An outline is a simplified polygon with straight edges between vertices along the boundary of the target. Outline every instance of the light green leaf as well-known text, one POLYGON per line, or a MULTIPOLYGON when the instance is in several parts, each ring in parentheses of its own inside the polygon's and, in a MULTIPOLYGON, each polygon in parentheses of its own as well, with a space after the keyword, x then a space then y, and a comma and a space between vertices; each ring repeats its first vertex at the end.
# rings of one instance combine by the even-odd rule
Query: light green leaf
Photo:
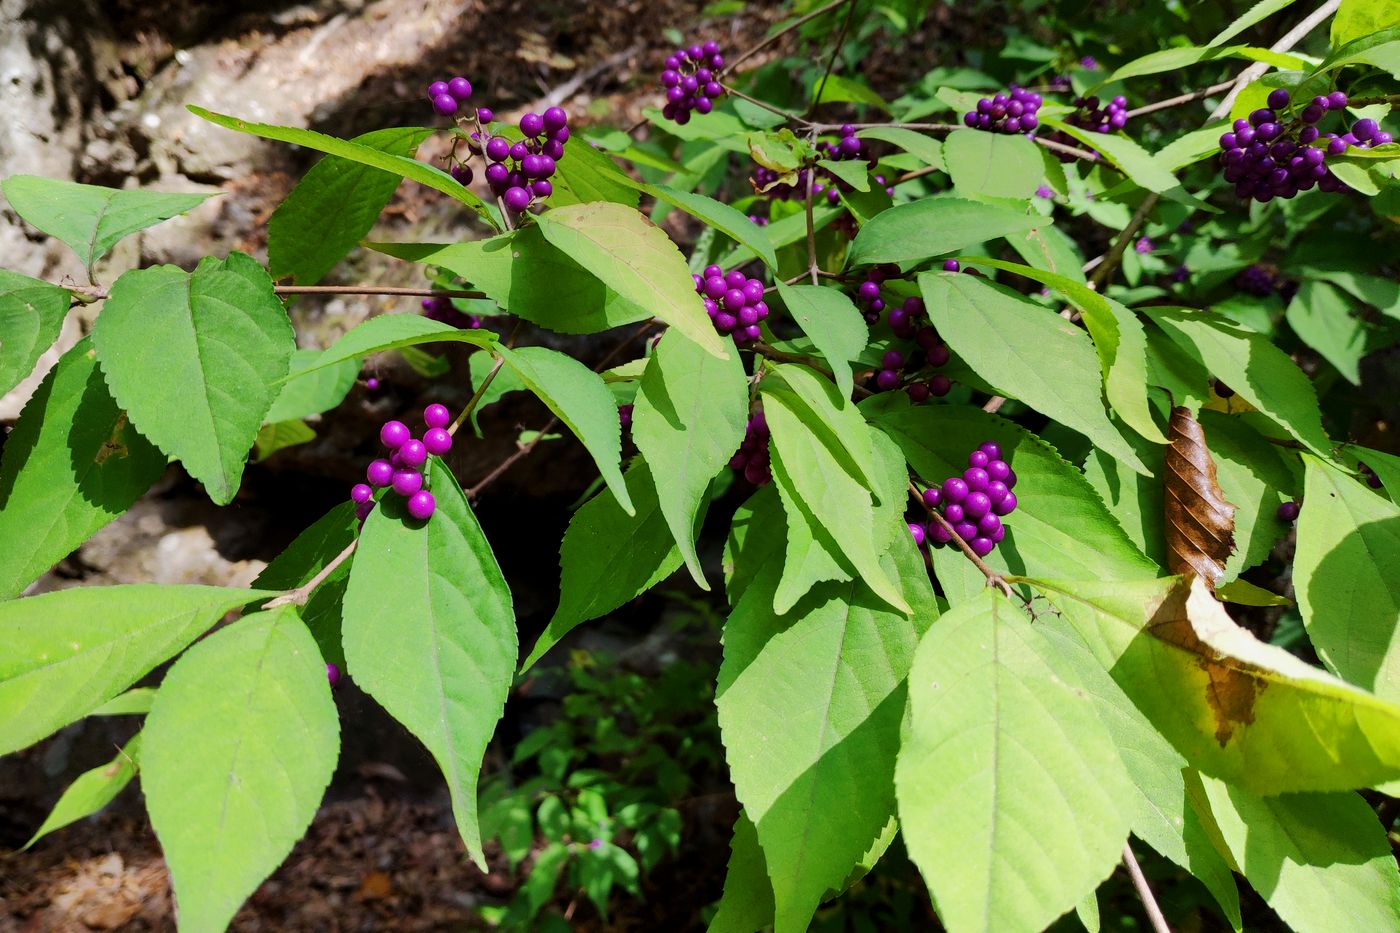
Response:
POLYGON ((524 386, 537 395, 583 444, 595 461, 605 482, 624 509, 631 515, 633 508, 620 468, 621 428, 616 403, 602 378, 574 358, 546 347, 526 347, 513 350, 500 346, 494 350, 519 377, 524 386))
POLYGON ((825 83, 813 88, 814 92, 820 89, 820 94, 815 99, 815 104, 845 102, 869 105, 888 113, 891 107, 883 98, 860 79, 839 74, 826 74, 825 83))
POLYGON ((903 683, 919 636, 937 617, 932 591, 918 551, 906 535, 880 562, 887 576, 898 581, 902 600, 914 608, 909 616, 890 612, 883 600, 858 581, 818 585, 783 618, 770 611, 780 572, 774 561, 747 572, 754 575, 725 625, 725 654, 716 694, 721 728, 738 797, 755 825, 776 900, 776 931, 804 930, 828 888, 838 890, 885 828, 893 809, 893 771, 905 701, 903 683))
POLYGON ((999 206, 949 197, 920 199, 883 211, 861 228, 850 248, 848 265, 858 265, 925 260, 997 238, 1019 233, 1049 223, 1051 218, 1034 216, 999 206))
MULTIPOLYGON (((772 246, 776 249, 796 243, 805 239, 807 229, 805 212, 799 212, 775 221, 764 227, 764 232, 772 246)), ((834 206, 824 203, 813 206, 813 229, 818 232, 826 228, 839 216, 847 212, 845 205, 834 206)), ((757 256, 752 249, 745 246, 738 246, 716 262, 727 270, 740 266, 757 256)))
POLYGON ((1223 381, 1247 401, 1320 456, 1329 457, 1332 444, 1323 431, 1316 395, 1311 382, 1286 354, 1265 337, 1216 315, 1182 309, 1150 308, 1147 312, 1175 343, 1198 356, 1210 373, 1223 381))
POLYGON ((261 463, 279 451, 310 442, 316 438, 316 431, 299 419, 265 424, 259 430, 255 439, 253 462, 261 463))
POLYGON ((1110 133, 1104 134, 1082 129, 1051 117, 1045 117, 1040 120, 1043 125, 1059 130, 1078 140, 1087 147, 1100 153, 1132 181, 1140 187, 1157 193, 1164 193, 1180 186, 1176 177, 1156 162, 1151 154, 1131 138, 1110 133))
POLYGON ((280 381, 305 378, 328 367, 336 366, 348 360, 361 360, 376 353, 434 342, 459 342, 494 351, 497 344, 496 334, 485 330, 465 330, 412 313, 381 314, 369 319, 344 334, 315 360, 288 374, 280 381))
POLYGON ((636 211, 623 205, 601 202, 552 209, 538 218, 546 239, 624 298, 647 309, 715 355, 726 359, 728 352, 706 313, 681 252, 664 232, 636 211))
POLYGON ((155 687, 137 687, 126 691, 91 711, 89 715, 100 716, 127 715, 143 715, 149 712, 156 691, 155 687))
POLYGON ((1207 43, 1209 47, 1217 47, 1259 22, 1290 6, 1295 0, 1259 0, 1207 43))
POLYGON ((433 457, 428 484, 436 498, 437 510, 425 524, 408 518, 402 499, 389 495, 374 508, 365 524, 344 599, 343 638, 346 658, 358 684, 425 745, 447 778, 456 826, 474 863, 485 868, 477 816, 477 774, 509 692, 518 652, 512 597, 494 556, 454 476, 441 461, 433 457))
POLYGON ((789 286, 779 283, 778 290, 793 321, 797 323, 831 367, 838 391, 842 397, 849 398, 853 391, 852 361, 857 359, 869 339, 869 327, 849 297, 837 289, 822 286, 800 285, 789 286))
POLYGON ((201 586, 126 585, 74 588, 0 603, 0 643, 7 647, 0 655, 0 755, 24 748, 83 716, 120 693, 214 625, 225 613, 270 594, 260 591, 201 586))
POLYGON ((585 139, 577 137, 566 143, 563 157, 557 161, 555 174, 552 179, 554 190, 549 202, 552 208, 599 201, 613 202, 636 208, 639 198, 628 179, 607 154, 595 148, 585 139))
POLYGON ((1332 21, 1330 36, 1332 47, 1341 47, 1354 40, 1377 32, 1400 22, 1400 2, 1396 0, 1343 0, 1332 21))
POLYGON ((271 384, 286 374, 295 345, 291 324, 266 272, 250 256, 234 252, 223 261, 206 256, 191 274, 171 264, 126 272, 115 282, 93 329, 93 343, 113 398, 127 411, 138 430, 169 455, 178 459, 218 505, 230 503, 237 493, 247 455, 277 392, 271 384))
POLYGON ((84 338, 58 361, 23 410, 0 455, 0 553, 0 600, 15 597, 30 583, 132 505, 164 471, 167 458, 134 429, 110 395, 98 367, 90 338, 84 338))
POLYGON ((267 424, 310 417, 337 407, 344 399, 354 384, 359 372, 359 363, 352 359, 344 360, 324 368, 319 368, 307 378, 294 378, 303 370, 319 364, 322 350, 300 349, 293 352, 287 377, 288 381, 283 383, 264 419, 267 424))
POLYGON ((1127 695, 1193 767, 1259 794, 1353 789, 1400 777, 1400 709, 1306 664, 1282 648, 1262 643, 1232 621, 1198 577, 1189 584, 1173 578, 1148 582, 1032 582, 1064 616, 1127 695))
MULTIPOLYGON (((371 229, 401 182, 401 175, 337 156, 327 156, 312 167, 268 219, 268 272, 275 280, 290 276, 298 284, 313 284, 321 280, 371 229)), ((411 159, 418 146, 435 131, 416 127, 393 127, 356 136, 350 143, 411 159)))
POLYGON ((1369 804, 1356 794, 1289 794, 1259 797, 1220 781, 1204 778, 1204 789, 1225 842, 1243 875, 1291 929, 1303 933, 1330 933, 1342 927, 1357 930, 1383 930, 1400 928, 1400 877, 1384 832, 1369 804))
POLYGON ((632 436, 638 448, 656 472, 658 498, 661 511, 696 584, 708 590, 695 545, 694 535, 700 508, 713 477, 724 468, 743 440, 748 406, 748 385, 742 364, 735 353, 729 360, 719 360, 677 332, 669 332, 661 339, 649 361, 634 403, 632 436))
POLYGON ((943 923, 949 930, 1039 931, 1076 905, 1114 870, 1129 832, 1129 814, 1123 804, 1133 792, 1112 738, 1086 698, 1074 669, 1017 607, 995 590, 986 589, 974 600, 950 611, 920 641, 909 676, 911 718, 895 771, 900 821, 911 858, 923 873, 943 923))
POLYGON ((1359 359, 1367 352, 1367 331, 1360 319, 1351 314, 1352 302, 1335 286, 1309 278, 1302 283, 1293 299, 1286 306, 1286 319, 1294 332, 1331 364, 1352 384, 1360 385, 1359 359))
POLYGON ((90 273, 95 262, 103 256, 122 238, 192 209, 213 195, 209 193, 166 193, 136 189, 122 190, 36 176, 16 175, 4 180, 0 187, 11 206, 26 222, 70 246, 90 273))
POLYGON ((140 751, 141 736, 139 732, 120 750, 112 761, 79 775, 64 791, 44 821, 20 850, 28 849, 44 836, 101 810, 127 785, 136 774, 140 751))
MULTIPOLYGON (((1002 456, 1017 474, 1018 509, 1003 519, 1008 537, 987 561, 1007 561, 1017 572, 1068 579, 1153 579, 1159 571, 1131 542, 1079 471, 1047 444, 1012 423, 974 407, 944 406, 933 408, 920 407, 885 413, 875 423, 897 442, 914 471, 928 483, 940 483, 948 476, 962 475, 968 453, 984 441, 993 440, 1002 447, 1002 456)), ((967 561, 955 552, 953 560, 967 561)))
POLYGON ((748 248, 771 269, 777 270, 778 262, 774 249, 764 229, 751 222, 745 214, 727 204, 706 196, 665 185, 636 182, 628 178, 628 183, 657 199, 677 208, 725 234, 742 246, 748 248))
POLYGON ((339 749, 339 722, 322 661, 311 636, 291 606, 250 616, 202 641, 180 658, 166 676, 144 727, 140 765, 147 808, 170 870, 182 931, 222 931, 241 904, 282 861, 313 820, 334 771, 339 749))
POLYGON ((1029 265, 1063 277, 1083 285, 1086 281, 1083 269, 1084 260, 1077 243, 1056 226, 1045 226, 1028 231, 1023 234, 1008 236, 1007 241, 1029 265))
POLYGON ((960 196, 1020 199, 1028 199, 1040 184, 1044 174, 1041 156, 1037 146, 1028 137, 987 132, 966 128, 953 131, 945 140, 942 153, 943 159, 956 191, 960 196))
MULTIPOLYGON (((526 391, 526 386, 514 370, 505 366, 502 361, 499 370, 486 387, 470 417, 473 428, 479 438, 482 434, 478 421, 480 413, 486 408, 511 392, 526 391)), ((489 353, 473 353, 468 360, 471 377, 471 384, 474 389, 480 389, 487 376, 497 365, 497 359, 489 353)), ((644 358, 636 362, 646 363, 644 358)))
POLYGON ((1383 699, 1400 703, 1400 508, 1329 463, 1304 454, 1306 489, 1298 523, 1294 578, 1300 609, 1311 642, 1327 668, 1351 683, 1367 688, 1383 699))
POLYGON ((0 268, 0 397, 6 393, 32 372, 38 359, 58 337, 69 308, 71 294, 62 288, 0 268))
POLYGON ((1313 70, 1312 74, 1325 74, 1348 65, 1360 63, 1370 64, 1395 74, 1400 73, 1400 25, 1392 22, 1378 31, 1359 37, 1332 51, 1323 62, 1313 70))
POLYGON ((408 157, 305 129, 255 123, 217 113, 190 104, 188 110, 203 119, 228 129, 272 140, 290 143, 392 173, 417 182, 445 194, 475 211, 483 220, 499 229, 498 212, 484 203, 481 199, 443 170, 408 157))
POLYGON ((1153 418, 1148 404, 1147 345, 1144 327, 1130 309, 1071 278, 1017 264, 972 257, 968 262, 1006 270, 1034 280, 1057 291, 1080 311, 1093 339, 1103 374, 1105 393, 1110 404, 1124 422, 1149 441, 1160 445, 1168 442, 1153 418))
POLYGON ((942 145, 935 139, 912 130, 896 127, 872 127, 859 130, 857 136, 863 139, 875 139, 887 142, 918 158, 926 164, 940 170, 944 170, 944 163, 942 153, 942 145))
POLYGON ((1053 312, 974 277, 962 274, 922 273, 918 280, 931 321, 957 356, 1004 396, 1015 398, 1079 433, 1144 475, 1151 473, 1105 413, 1095 351, 1088 335, 1053 312))
MULTIPOLYGON (((358 535, 360 524, 354 513, 354 504, 346 500, 332 509, 296 537, 292 543, 267 565, 254 581, 255 587, 267 590, 291 590, 307 584, 347 547, 358 535)), ((342 605, 352 563, 346 560, 320 582, 300 611, 300 616, 316 640, 323 659, 347 671, 342 642, 342 605)))
POLYGON ((775 913, 772 887, 754 823, 742 811, 735 825, 723 891, 716 913, 707 929, 708 933, 755 933, 773 923, 775 913))
POLYGON ((655 484, 644 460, 636 458, 625 476, 636 514, 625 513, 612 495, 596 495, 575 513, 561 543, 560 556, 561 577, 559 606, 521 667, 525 671, 577 625, 612 611, 671 575, 682 564, 682 558, 656 496, 655 484))

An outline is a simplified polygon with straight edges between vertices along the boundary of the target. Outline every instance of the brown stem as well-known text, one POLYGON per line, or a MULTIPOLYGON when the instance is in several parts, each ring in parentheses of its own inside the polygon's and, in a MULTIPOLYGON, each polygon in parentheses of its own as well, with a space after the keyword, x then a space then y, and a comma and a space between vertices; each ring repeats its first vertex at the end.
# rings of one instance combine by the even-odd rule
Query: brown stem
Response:
POLYGON ((929 516, 948 532, 967 558, 983 573, 989 586, 996 586, 1007 598, 1015 598, 1014 594, 1006 580, 973 551, 968 543, 956 532, 951 524, 935 509, 928 507, 923 498, 922 493, 914 482, 910 480, 908 486, 910 494, 929 516))
MULTIPOLYGON (((438 297, 476 299, 488 298, 483 292, 468 290, 444 290, 421 287, 402 287, 379 285, 319 285, 315 286, 273 285, 274 293, 278 295, 307 295, 328 294, 377 295, 407 297, 438 297)), ((72 292, 79 293, 86 302, 108 298, 109 292, 108 288, 97 286, 90 287, 68 285, 61 286, 72 292)))
POLYGON ((1147 104, 1141 107, 1126 112, 1126 118, 1130 119, 1143 115, 1198 100, 1229 89, 1235 84, 1232 80, 1213 85, 1205 88, 1175 97, 1147 104))
POLYGON ((450 426, 448 430, 449 434, 454 435, 480 402, 488 388, 504 364, 504 357, 497 356, 494 364, 475 391, 457 418, 450 426))
POLYGON ((1142 902, 1152 927, 1155 933, 1172 933, 1166 920, 1130 847, 1129 843, 1125 842, 1122 855, 1122 859, 1128 870, 1137 893, 1142 902))
POLYGON ((787 120, 809 126, 811 122, 802 116, 783 109, 746 94, 724 83, 722 86, 726 94, 742 99, 761 108, 783 117, 787 120))
POLYGON ((837 38, 831 54, 827 61, 825 69, 807 111, 809 115, 819 104, 827 81, 832 72, 835 62, 839 55, 852 22, 856 7, 856 3, 852 0, 847 9, 847 14, 837 38))
POLYGON ((799 28, 806 23, 844 3, 853 2, 853 0, 832 0, 826 4, 790 23, 775 33, 765 38, 741 54, 732 61, 727 63, 723 73, 733 72, 737 66, 750 58, 779 39, 799 28))
POLYGON ((314 590, 322 583, 343 563, 351 557, 357 547, 360 538, 356 537, 334 558, 304 585, 288 591, 266 603, 263 608, 267 610, 286 605, 304 605, 314 590))
POLYGON ((808 169, 804 205, 806 224, 806 239, 808 259, 808 272, 813 286, 819 284, 819 270, 816 256, 815 233, 813 210, 813 195, 816 171, 814 166, 808 169))
MULTIPOLYGON (((1307 17, 1271 47, 1269 51, 1286 52, 1305 37, 1315 28, 1338 10, 1341 0, 1329 0, 1307 17)), ((1251 82, 1263 75, 1270 68, 1267 62, 1255 62, 1245 69, 1231 83, 1232 87, 1218 106, 1213 110, 1208 119, 1213 120, 1218 119, 1229 112, 1240 91, 1251 82)))

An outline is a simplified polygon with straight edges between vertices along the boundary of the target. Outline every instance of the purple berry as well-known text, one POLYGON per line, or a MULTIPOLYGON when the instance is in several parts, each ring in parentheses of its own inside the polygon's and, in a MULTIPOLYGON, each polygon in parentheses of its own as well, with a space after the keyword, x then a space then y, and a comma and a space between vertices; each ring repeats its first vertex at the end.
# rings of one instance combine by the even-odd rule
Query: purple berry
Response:
POLYGON ((858 289, 858 293, 859 297, 866 301, 873 301, 879 298, 880 290, 879 283, 868 280, 861 283, 858 289))
POLYGON ((960 271, 960 261, 953 259, 949 259, 944 262, 943 267, 944 271, 956 273, 960 271))
POLYGON ((928 530, 928 539, 936 546, 946 545, 952 541, 952 533, 940 523, 930 523, 928 530))
POLYGON ((376 391, 380 386, 380 380, 376 377, 370 377, 366 379, 366 389, 370 391, 376 391))
POLYGON ((449 86, 447 82, 443 81, 435 81, 428 86, 427 95, 430 100, 434 100, 436 98, 449 93, 449 86))
POLYGON ((914 540, 916 546, 923 546, 925 542, 926 532, 924 525, 912 523, 906 523, 910 533, 914 540))
POLYGON ((956 534, 966 542, 968 542, 977 535, 977 528, 975 523, 966 520, 954 523, 953 529, 956 534))
POLYGON ((409 497, 407 504, 407 511, 414 519, 422 521, 430 518, 434 512, 436 505, 434 496, 428 490, 419 490, 409 497))
POLYGON ((970 490, 967 483, 961 478, 953 477, 945 481, 942 485, 942 492, 945 500, 951 503, 960 503, 965 499, 970 490))
POLYGON ((888 391, 896 388, 899 384, 900 378, 898 373, 892 370, 884 369, 877 374, 876 383, 879 389, 883 391, 888 391))
POLYGON ((544 122, 542 117, 538 114, 530 112, 522 116, 519 122, 519 126, 524 135, 531 138, 539 136, 544 131, 544 122))
POLYGON ((1288 523, 1295 522, 1300 513, 1300 506, 1298 502, 1294 501, 1287 501, 1279 505, 1277 511, 1278 520, 1288 523))
POLYGON ((567 124, 568 120, 568 115, 562 108, 555 106, 547 109, 542 116, 542 121, 544 128, 552 133, 564 128, 567 124))
POLYGON ((884 353, 882 359, 882 368, 889 370, 897 370, 902 368, 905 362, 903 354, 897 350, 889 350, 884 353))
POLYGON ((494 120, 494 114, 493 109, 482 107, 477 109, 477 120, 482 124, 488 124, 494 120))
POLYGON ((441 427, 434 427, 427 430, 423 436, 422 443, 428 453, 437 456, 445 455, 451 448, 453 440, 451 434, 445 429, 441 427))
POLYGON ((341 672, 337 665, 328 661, 326 664, 326 673, 328 682, 331 687, 336 686, 341 677, 341 672))
POLYGON ((502 162, 509 156, 511 144, 508 140, 503 137, 497 136, 490 139, 486 144, 485 151, 488 158, 495 162, 502 162))
POLYGON ((369 502, 373 496, 373 491, 371 487, 365 484, 356 484, 351 491, 351 500, 357 504, 363 504, 369 502))
POLYGON ((1347 95, 1340 91, 1333 91, 1327 97, 1328 109, 1339 111, 1347 107, 1348 101, 1347 95))
POLYGON ((458 76, 451 79, 447 85, 447 92, 460 103, 465 103, 470 97, 472 93, 472 87, 470 83, 466 78, 458 76))
POLYGON ((997 480, 992 480, 987 487, 986 494, 993 505, 999 503, 1009 494, 1009 490, 1003 481, 997 480))
POLYGON ((394 473, 394 467, 388 460, 376 459, 369 464, 366 471, 366 475, 369 485, 376 487, 388 486, 392 481, 394 473))
POLYGON ((391 450, 398 448, 411 438, 411 433, 407 426, 398 420, 391 420, 383 425, 380 432, 380 439, 383 445, 391 450))
POLYGON ((451 420, 450 411, 443 405, 435 403, 426 407, 423 413, 424 422, 430 428, 442 428, 447 426, 451 420))
POLYGON ((411 438, 399 447, 398 454, 403 465, 413 468, 421 467, 427 458, 428 452, 422 441, 411 438))
POLYGON ((1001 455, 1001 450, 1000 445, 992 441, 987 441, 978 446, 978 450, 987 454, 989 458, 995 459, 999 459, 1001 455))
POLYGON ((412 469, 401 469, 394 472, 391 484, 394 491, 403 496, 407 497, 411 496, 420 490, 423 484, 423 477, 421 473, 412 469))
POLYGON ((1006 462, 999 459, 995 459, 990 461, 985 469, 990 480, 999 481, 1005 483, 1011 472, 1009 465, 1006 462))
POLYGON ((969 454, 968 461, 970 467, 985 469, 992 458, 984 451, 978 449, 969 454))
POLYGON ((975 467, 971 467, 963 472, 963 478, 970 490, 984 492, 989 484, 991 478, 987 470, 975 467))
POLYGON ((956 524, 966 519, 965 512, 963 505, 959 503, 945 503, 942 509, 943 517, 951 524, 956 524))
POLYGON ((940 490, 935 487, 929 487, 922 492, 922 499, 926 506, 933 508, 938 506, 942 501, 942 495, 940 490))
POLYGON ((435 111, 439 114, 445 116, 450 116, 454 114, 458 107, 458 101, 449 94, 443 94, 433 98, 432 103, 435 111))
POLYGON ((1285 89, 1279 88, 1272 91, 1267 98, 1267 103, 1269 107, 1275 110, 1280 110, 1288 105, 1290 98, 1290 93, 1285 89))
POLYGON ((986 557, 995 547, 995 543, 987 537, 975 536, 968 541, 968 545, 975 554, 980 557, 986 557))
POLYGON ((995 541, 1000 540, 996 535, 1003 528, 1002 523, 999 517, 990 511, 977 521, 978 530, 980 535, 990 538, 995 541))
POLYGON ((993 505, 992 509, 993 513, 999 516, 1004 516, 1010 514, 1017 507, 1017 498, 1014 493, 1008 492, 1005 498, 993 505))
POLYGON ((1374 119, 1366 118, 1355 121, 1351 129, 1351 134, 1359 141, 1365 142, 1372 139, 1380 129, 1377 123, 1374 119))
POLYGON ((965 516, 971 520, 977 520, 988 513, 991 508, 991 500, 985 492, 979 491, 972 491, 962 503, 965 516))
POLYGON ((504 201, 507 208, 512 211, 518 213, 524 211, 529 205, 531 198, 531 193, 520 186, 512 186, 504 193, 504 201))

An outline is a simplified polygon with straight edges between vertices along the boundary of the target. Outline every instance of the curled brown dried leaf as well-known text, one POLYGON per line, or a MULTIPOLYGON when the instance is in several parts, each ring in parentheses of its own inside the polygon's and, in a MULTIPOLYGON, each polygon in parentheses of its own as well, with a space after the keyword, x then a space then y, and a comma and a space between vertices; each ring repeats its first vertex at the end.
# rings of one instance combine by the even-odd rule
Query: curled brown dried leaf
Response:
POLYGON ((1168 432, 1170 444, 1165 453, 1165 528, 1169 568, 1173 573, 1198 575, 1213 589, 1224 577, 1224 564, 1234 550, 1234 506, 1226 500, 1217 482, 1216 468, 1200 425, 1186 406, 1172 409, 1168 432))

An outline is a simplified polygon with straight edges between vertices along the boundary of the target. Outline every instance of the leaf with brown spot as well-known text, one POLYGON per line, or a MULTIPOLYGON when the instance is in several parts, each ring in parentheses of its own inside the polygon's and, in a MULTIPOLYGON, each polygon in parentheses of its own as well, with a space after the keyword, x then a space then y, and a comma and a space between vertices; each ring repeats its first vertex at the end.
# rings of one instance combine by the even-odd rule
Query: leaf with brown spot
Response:
POLYGON ((1305 663, 1283 649, 1257 640, 1251 633, 1235 624, 1199 576, 1148 581, 1069 582, 1030 580, 1077 631, 1125 693, 1196 769, 1264 795, 1303 791, 1337 791, 1365 787, 1400 777, 1400 708, 1305 663))
POLYGON ((1165 529, 1169 569, 1176 574, 1198 574, 1213 589, 1225 576, 1225 563, 1234 549, 1234 506, 1226 500, 1217 480, 1215 463, 1207 446, 1201 426, 1186 407, 1178 406, 1172 410, 1168 432, 1170 444, 1165 451, 1165 529))

